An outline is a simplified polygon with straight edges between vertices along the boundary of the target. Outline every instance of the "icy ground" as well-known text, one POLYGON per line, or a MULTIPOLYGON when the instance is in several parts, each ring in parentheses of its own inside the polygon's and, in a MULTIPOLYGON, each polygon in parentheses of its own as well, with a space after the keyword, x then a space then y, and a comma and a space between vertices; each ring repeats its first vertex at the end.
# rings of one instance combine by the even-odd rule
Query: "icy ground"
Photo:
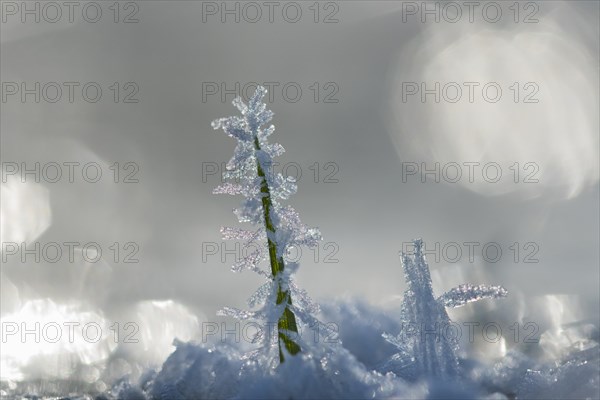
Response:
POLYGON ((400 377, 392 372, 384 372, 384 366, 398 349, 382 337, 382 332, 399 332, 401 322, 392 311, 354 299, 324 303, 319 316, 322 321, 335 321, 340 333, 323 339, 322 348, 334 347, 336 351, 314 357, 308 354, 298 357, 289 357, 284 364, 275 368, 264 368, 241 359, 252 346, 247 343, 229 343, 217 338, 206 343, 174 341, 176 349, 161 366, 145 369, 131 365, 126 369, 116 360, 103 362, 103 377, 121 371, 124 375, 102 393, 84 379, 57 381, 2 382, 2 398, 15 399, 28 395, 44 398, 73 398, 123 399, 286 398, 402 398, 454 398, 458 399, 475 398, 506 399, 515 398, 563 398, 567 399, 600 398, 600 363, 597 328, 590 323, 582 322, 547 330, 539 335, 539 343, 514 345, 501 356, 490 360, 477 359, 476 343, 460 343, 458 377, 451 379, 426 377, 400 377))

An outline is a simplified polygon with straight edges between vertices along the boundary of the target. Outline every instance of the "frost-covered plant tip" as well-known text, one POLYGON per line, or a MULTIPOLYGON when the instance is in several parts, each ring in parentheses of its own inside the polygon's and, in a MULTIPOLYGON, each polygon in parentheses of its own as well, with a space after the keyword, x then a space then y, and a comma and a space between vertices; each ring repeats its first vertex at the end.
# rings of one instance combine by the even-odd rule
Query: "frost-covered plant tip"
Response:
MULTIPOLYGON (((222 129, 230 136, 238 140, 234 155, 228 163, 224 176, 228 181, 214 190, 215 194, 243 195, 245 199, 241 207, 233 211, 241 222, 248 222, 258 227, 255 231, 236 228, 221 228, 224 240, 242 240, 247 254, 231 268, 235 271, 248 269, 261 275, 267 280, 248 301, 250 307, 261 306, 257 311, 245 311, 227 307, 220 311, 218 315, 228 315, 240 319, 260 321, 268 326, 277 325, 277 345, 280 363, 285 360, 284 352, 293 355, 300 352, 297 317, 310 320, 315 307, 305 293, 296 287, 290 276, 298 269, 298 263, 283 261, 291 248, 303 245, 313 247, 322 238, 318 229, 305 227, 297 213, 291 206, 280 203, 296 192, 297 186, 294 179, 273 172, 273 158, 281 155, 285 150, 280 144, 268 142, 268 138, 274 131, 274 125, 263 127, 271 121, 273 114, 262 100, 267 91, 259 86, 247 105, 238 97, 232 103, 243 115, 218 119, 212 122, 213 129, 222 129), (262 250, 266 239, 268 257, 262 250), (268 268, 262 265, 268 259, 268 268)), ((259 332, 254 341, 262 340, 268 347, 274 342, 263 332, 259 332)))
POLYGON ((401 315, 401 333, 395 337, 384 332, 383 337, 401 350, 384 366, 384 370, 390 371, 407 378, 417 378, 421 376, 448 377, 456 376, 458 372, 458 360, 456 355, 457 345, 451 334, 445 334, 447 329, 451 328, 451 321, 446 311, 446 307, 454 308, 462 306, 468 303, 484 299, 505 297, 508 292, 501 286, 463 284, 448 291, 436 299, 433 292, 429 268, 423 253, 423 241, 419 239, 413 242, 415 253, 411 256, 402 251, 401 258, 408 288, 404 294, 401 315))

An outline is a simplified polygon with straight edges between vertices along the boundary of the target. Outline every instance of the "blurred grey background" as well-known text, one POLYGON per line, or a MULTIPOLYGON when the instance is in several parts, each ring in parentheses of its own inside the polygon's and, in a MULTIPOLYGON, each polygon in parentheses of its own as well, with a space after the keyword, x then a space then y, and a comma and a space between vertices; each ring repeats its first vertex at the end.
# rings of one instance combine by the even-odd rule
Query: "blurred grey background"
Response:
MULTIPOLYGON (((392 304, 405 288, 398 252, 413 238, 422 237, 429 247, 449 250, 445 257, 428 256, 438 293, 460 282, 503 284, 517 299, 514 319, 528 313, 526 305, 544 296, 566 296, 577 303, 577 318, 598 318, 599 285, 598 86, 599 7, 596 1, 520 2, 517 15, 512 2, 499 2, 503 16, 493 23, 482 16, 483 2, 474 10, 472 23, 463 5, 461 17, 445 2, 428 2, 441 10, 439 23, 421 11, 421 2, 363 1, 277 3, 270 23, 267 6, 257 1, 263 16, 255 23, 257 7, 233 2, 143 1, 119 3, 117 16, 111 2, 98 2, 103 16, 94 24, 81 16, 86 3, 78 3, 70 23, 64 6, 61 20, 51 23, 55 10, 40 5, 40 23, 30 16, 22 23, 22 2, 3 2, 1 48, 2 112, 1 116, 2 198, 2 242, 98 242, 103 250, 102 260, 91 264, 80 258, 55 262, 23 262, 3 247, 2 280, 2 316, 19 314, 29 300, 48 299, 57 304, 74 304, 113 319, 145 301, 167 301, 179 311, 215 321, 215 311, 225 305, 241 307, 261 281, 252 274, 233 275, 229 268, 236 256, 214 251, 213 243, 221 247, 220 226, 240 226, 231 211, 242 199, 211 193, 234 149, 234 141, 209 126, 213 119, 235 114, 233 94, 220 91, 251 83, 271 83, 276 141, 287 149, 278 168, 294 176, 300 166, 299 192, 290 200, 307 225, 320 227, 325 240, 317 252, 303 248, 298 282, 317 300, 347 296, 364 297, 375 304, 392 304), (438 162, 444 165, 469 162, 499 163, 504 177, 497 183, 488 183, 476 174, 476 181, 428 178, 423 184, 420 173, 402 177, 408 165, 431 168, 438 162), (72 184, 65 175, 57 182, 9 173, 15 165, 31 167, 38 162, 44 165, 69 162, 100 164, 103 175, 97 183, 85 182, 77 166, 72 184), (431 90, 436 82, 480 82, 474 103, 466 101, 466 85, 460 102, 420 100, 420 93, 403 101, 403 82, 426 82, 431 90), (496 81, 503 89, 501 102, 482 101, 480 86, 496 81), (84 99, 81 88, 90 81, 102 87, 102 98, 94 104, 84 99), (482 257, 482 246, 496 243, 504 252, 495 263, 482 257), (22 82, 32 89, 40 81, 39 104, 32 93, 21 100, 22 82), (524 183, 527 162, 534 164, 536 182, 524 183), (466 242, 478 242, 473 260, 468 260, 466 242), (138 246, 137 263, 125 263, 123 258, 138 246), (457 242, 464 256, 453 263, 452 244, 457 242), (72 103, 63 82, 77 82, 72 103), (57 82, 64 91, 54 104, 54 87, 46 83, 57 82), (234 14, 221 14, 221 7, 239 8, 239 23, 234 14), (537 104, 523 101, 536 88, 537 104), (122 182, 132 170, 137 183, 122 182), (114 162, 121 175, 114 183, 114 162), (514 162, 521 174, 514 183, 514 162), (120 255, 108 248, 116 242, 120 255), (520 90, 516 104, 514 82, 520 90)), ((86 9, 91 20, 97 8, 86 9)))

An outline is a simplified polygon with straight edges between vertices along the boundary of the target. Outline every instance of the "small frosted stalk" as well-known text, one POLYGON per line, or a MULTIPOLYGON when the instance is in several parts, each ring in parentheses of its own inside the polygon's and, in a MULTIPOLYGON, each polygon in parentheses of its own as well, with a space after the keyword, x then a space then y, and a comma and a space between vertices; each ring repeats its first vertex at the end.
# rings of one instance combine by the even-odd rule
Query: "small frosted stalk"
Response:
MULTIPOLYGON (((269 143, 267 139, 276 129, 273 125, 263 127, 273 118, 273 113, 262 100, 266 92, 265 88, 259 86, 247 105, 238 97, 232 103, 243 115, 217 119, 212 123, 213 129, 223 129, 227 135, 237 140, 237 146, 224 174, 229 181, 214 189, 215 194, 243 195, 245 199, 241 207, 233 211, 241 223, 251 223, 258 228, 255 232, 236 228, 222 228, 226 240, 244 240, 247 249, 266 239, 269 252, 254 251, 238 260, 232 267, 233 271, 249 270, 262 276, 267 282, 256 291, 249 300, 249 306, 259 308, 252 312, 227 307, 219 311, 219 315, 230 316, 240 319, 271 323, 277 321, 277 348, 282 363, 286 354, 294 355, 301 351, 297 324, 314 320, 306 311, 307 304, 315 312, 307 295, 296 287, 292 277, 299 265, 295 262, 284 263, 284 256, 289 249, 302 246, 315 247, 322 238, 318 229, 309 227, 302 223, 298 214, 291 206, 281 204, 298 190, 295 180, 272 171, 273 158, 282 155, 285 149, 279 143, 269 143), (292 295, 295 301, 292 306, 292 295)), ((265 335, 253 338, 265 344, 266 351, 275 350, 275 343, 265 335)), ((308 350, 307 344, 303 350, 308 350)))
MULTIPOLYGON (((272 204, 270 190, 263 170, 257 158, 257 165, 258 175, 261 179, 261 183, 262 205, 268 244, 270 263, 273 279, 277 279, 278 274, 283 273, 285 266, 283 257, 278 257, 277 247, 275 242, 271 239, 275 234, 275 228, 271 218, 271 214, 272 204)), ((284 356, 281 347, 282 340, 287 351, 293 355, 300 352, 300 346, 291 339, 284 331, 298 332, 296 318, 294 314, 286 304, 285 309, 278 322, 279 352, 280 362, 284 362, 284 356)), ((283 291, 279 283, 276 302, 278 306, 284 302, 290 305, 292 301, 288 291, 283 291)), ((257 151, 261 150, 258 139, 255 137, 254 144, 257 151)))

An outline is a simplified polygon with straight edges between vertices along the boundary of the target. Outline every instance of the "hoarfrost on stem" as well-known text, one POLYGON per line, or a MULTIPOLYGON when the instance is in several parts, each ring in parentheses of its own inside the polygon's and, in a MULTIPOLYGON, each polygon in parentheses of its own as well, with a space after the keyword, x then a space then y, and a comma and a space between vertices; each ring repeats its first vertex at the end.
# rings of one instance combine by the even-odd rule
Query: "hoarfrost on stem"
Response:
POLYGON ((298 214, 292 207, 281 204, 298 190, 294 179, 273 171, 273 158, 282 155, 285 150, 279 143, 268 143, 268 138, 275 130, 274 126, 262 127, 271 121, 273 114, 262 101, 267 89, 259 86, 247 105, 238 97, 232 102, 242 115, 218 119, 212 122, 213 129, 222 129, 238 142, 234 154, 228 163, 224 175, 229 181, 214 189, 215 194, 243 195, 245 199, 241 207, 233 211, 241 222, 249 222, 259 227, 256 231, 234 228, 221 228, 224 239, 245 241, 244 246, 244 256, 232 266, 233 271, 250 270, 263 276, 267 281, 249 298, 249 307, 258 307, 257 311, 246 311, 230 308, 221 309, 220 315, 227 315, 242 319, 257 320, 268 326, 274 324, 277 328, 277 341, 262 332, 256 334, 269 350, 277 344, 280 362, 284 362, 284 353, 295 354, 301 350, 301 339, 298 334, 296 316, 304 323, 313 325, 317 323, 310 314, 318 310, 304 291, 299 289, 293 282, 292 276, 299 264, 283 260, 291 248, 299 246, 315 246, 321 238, 320 230, 308 227, 302 223, 298 214))

